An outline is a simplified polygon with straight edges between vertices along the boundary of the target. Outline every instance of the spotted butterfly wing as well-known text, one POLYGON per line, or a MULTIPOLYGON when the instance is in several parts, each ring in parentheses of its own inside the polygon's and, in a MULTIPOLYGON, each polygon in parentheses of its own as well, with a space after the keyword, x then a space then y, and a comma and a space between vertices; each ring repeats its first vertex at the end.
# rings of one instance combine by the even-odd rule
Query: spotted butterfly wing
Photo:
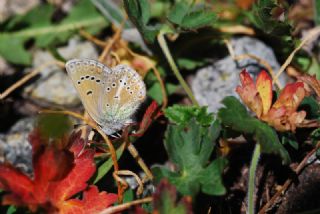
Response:
POLYGON ((68 73, 71 78, 74 85, 77 90, 85 108, 89 114, 102 128, 105 133, 111 134, 119 130, 126 124, 131 122, 131 118, 135 111, 145 98, 146 94, 146 90, 144 82, 138 73, 127 65, 119 65, 111 69, 104 65, 94 60, 78 59, 67 61, 66 68, 68 73))
POLYGON ((84 59, 75 59, 69 60, 66 64, 66 69, 76 89, 85 108, 88 113, 92 118, 94 120, 100 125, 104 122, 102 115, 99 108, 100 104, 99 100, 104 94, 104 87, 106 76, 111 73, 111 69, 98 62, 94 60, 84 59))
POLYGON ((131 117, 146 97, 146 90, 145 85, 140 75, 134 70, 130 67, 126 65, 121 64, 113 68, 111 73, 106 80, 105 89, 105 94, 102 98, 102 103, 105 105, 101 108, 105 119, 106 119, 106 125, 102 127, 104 127, 105 132, 110 132, 114 129, 118 130, 122 128, 126 124, 131 122, 131 117))

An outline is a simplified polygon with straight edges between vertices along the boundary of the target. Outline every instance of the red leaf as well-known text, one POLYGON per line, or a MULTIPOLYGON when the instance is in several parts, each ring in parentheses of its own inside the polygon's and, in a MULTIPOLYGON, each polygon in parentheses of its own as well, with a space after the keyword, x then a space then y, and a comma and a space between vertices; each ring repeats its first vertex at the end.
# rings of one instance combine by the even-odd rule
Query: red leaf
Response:
POLYGON ((141 136, 148 128, 151 125, 152 121, 156 120, 158 117, 162 115, 162 112, 159 110, 158 105, 154 100, 149 106, 146 111, 140 124, 139 129, 136 134, 133 135, 136 136, 141 136))
MULTIPOLYGON (((38 207, 42 207, 47 213, 64 213, 64 209, 68 203, 68 209, 72 209, 71 197, 87 188, 87 182, 95 172, 96 168, 94 161, 94 150, 84 148, 84 143, 78 134, 75 139, 71 139, 75 142, 70 146, 70 151, 66 150, 60 150, 51 146, 44 146, 37 131, 31 134, 32 145, 36 147, 33 151, 34 180, 25 175, 9 165, 0 164, 0 185, 4 190, 10 192, 3 196, 3 204, 11 204, 29 207, 30 211, 36 211, 38 207)), ((87 206, 89 211, 83 213, 92 213, 91 210, 94 211, 94 207, 89 207, 88 203, 96 202, 99 209, 105 209, 116 200, 113 194, 108 194, 104 192, 98 193, 97 187, 92 187, 84 194, 84 198, 81 202, 85 208, 87 206)))
POLYGON ((294 82, 296 83, 287 84, 280 94, 279 97, 272 107, 275 108, 285 107, 288 110, 286 111, 292 112, 296 111, 301 102, 305 96, 304 84, 301 82, 294 82))
POLYGON ((243 70, 240 74, 240 76, 241 86, 237 86, 236 91, 239 95, 244 103, 254 112, 256 113, 257 117, 261 117, 263 109, 263 107, 262 100, 256 87, 253 81, 253 80, 249 74, 246 70, 243 70))
POLYGON ((45 147, 43 152, 39 149, 40 154, 35 154, 33 158, 34 174, 34 195, 39 203, 46 203, 48 199, 47 193, 49 188, 52 181, 60 180, 64 177, 69 173, 73 166, 73 156, 70 152, 63 150, 58 150, 54 148, 50 147, 45 147))
POLYGON ((98 213, 107 208, 117 201, 117 195, 115 194, 105 192, 101 192, 99 193, 98 189, 96 186, 92 185, 83 193, 83 198, 82 200, 76 199, 71 199, 64 203, 63 204, 60 210, 60 214, 81 214, 94 213, 98 213))
POLYGON ((306 92, 304 88, 304 84, 301 82, 297 82, 295 83, 287 84, 280 94, 279 97, 270 110, 267 115, 265 115, 262 119, 279 131, 289 131, 287 130, 295 131, 296 127, 301 123, 302 123, 305 118, 306 114, 304 111, 296 112, 300 104, 304 98, 306 94, 306 92))
POLYGON ((80 156, 75 159, 74 163, 75 165, 66 177, 60 181, 56 182, 52 182, 49 188, 49 192, 48 193, 51 199, 52 203, 58 205, 58 207, 66 200, 73 196, 75 194, 83 190, 87 187, 87 182, 91 177, 94 173, 96 169, 95 164, 93 158, 94 154, 93 150, 85 150, 80 156))
POLYGON ((21 205, 25 203, 29 204, 33 204, 37 203, 32 193, 33 191, 33 183, 30 178, 10 165, 4 164, 0 164, 0 178, 1 188, 6 191, 12 192, 4 196, 2 203, 6 205, 12 204, 15 205, 21 205))

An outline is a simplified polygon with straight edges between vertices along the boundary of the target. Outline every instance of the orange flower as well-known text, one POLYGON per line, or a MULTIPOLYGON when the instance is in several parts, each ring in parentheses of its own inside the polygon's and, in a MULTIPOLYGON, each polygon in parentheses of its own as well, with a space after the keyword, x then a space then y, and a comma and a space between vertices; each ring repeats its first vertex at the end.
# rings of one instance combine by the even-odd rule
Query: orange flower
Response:
POLYGON ((272 126, 279 131, 289 131, 287 130, 295 131, 297 125, 302 123, 306 116, 306 111, 301 111, 297 112, 298 107, 306 95, 303 82, 299 82, 288 84, 285 87, 281 92, 276 102, 272 105, 272 100, 273 96, 272 91, 272 80, 269 75, 265 71, 261 71, 258 76, 255 85, 253 80, 250 76, 247 71, 243 70, 240 75, 241 86, 236 87, 236 91, 240 96, 242 100, 249 108, 251 110, 256 113, 257 117, 272 126))

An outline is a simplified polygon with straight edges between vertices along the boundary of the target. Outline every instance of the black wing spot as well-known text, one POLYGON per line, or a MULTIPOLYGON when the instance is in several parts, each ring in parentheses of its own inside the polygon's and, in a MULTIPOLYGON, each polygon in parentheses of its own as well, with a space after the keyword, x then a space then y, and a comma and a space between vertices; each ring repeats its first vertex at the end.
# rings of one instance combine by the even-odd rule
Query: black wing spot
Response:
POLYGON ((128 85, 127 90, 130 90, 130 87, 128 85))
POLYGON ((88 75, 84 78, 89 79, 90 76, 88 75))
POLYGON ((109 107, 110 106, 107 102, 106 106, 109 107))
POLYGON ((114 83, 113 82, 112 87, 116 87, 116 84, 114 83))
POLYGON ((81 82, 79 81, 76 83, 81 84, 81 82))
POLYGON ((126 85, 128 83, 125 82, 122 84, 126 85))
POLYGON ((86 91, 88 92, 85 94, 90 95, 94 92, 90 91, 86 91))
POLYGON ((133 94, 132 90, 131 92, 130 90, 130 94, 133 94))
POLYGON ((93 76, 92 75, 91 80, 94 80, 96 78, 93 76))
POLYGON ((96 82, 99 83, 100 81, 100 79, 97 79, 96 82))
POLYGON ((108 93, 110 91, 110 87, 108 87, 106 89, 108 93))
POLYGON ((114 96, 115 99, 118 99, 120 97, 118 96, 114 96))
POLYGON ((84 80, 85 77, 83 76, 82 75, 81 80, 84 80))

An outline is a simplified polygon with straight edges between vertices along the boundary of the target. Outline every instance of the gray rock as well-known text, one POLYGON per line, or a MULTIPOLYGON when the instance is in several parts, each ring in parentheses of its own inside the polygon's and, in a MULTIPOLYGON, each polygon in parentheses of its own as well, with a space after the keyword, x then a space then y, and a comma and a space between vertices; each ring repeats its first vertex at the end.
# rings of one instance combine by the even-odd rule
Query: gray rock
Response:
POLYGON ((41 2, 38 0, 1 0, 0 3, 0 23, 5 21, 5 20, 11 16, 18 14, 24 14, 39 4, 41 2))
MULTIPOLYGON (((252 59, 244 59, 236 62, 229 56, 224 58, 213 63, 213 64, 198 70, 196 75, 191 84, 192 89, 195 96, 200 105, 207 105, 210 112, 215 112, 222 106, 221 101, 224 97, 234 95, 232 96, 237 96, 235 89, 238 84, 239 86, 239 74, 245 67, 255 78, 263 66, 258 64, 256 60, 252 59)), ((241 38, 236 38, 231 40, 231 43, 234 49, 235 55, 248 54, 254 55, 268 62, 275 72, 280 68, 272 49, 260 41, 256 39, 248 37, 243 37, 241 38)), ((282 75, 279 79, 283 85, 286 81, 286 76, 282 75)))
POLYGON ((15 124, 9 131, 6 135, 0 133, 0 162, 8 162, 20 169, 24 172, 28 174, 32 174, 32 149, 29 143, 28 138, 29 134, 33 129, 35 118, 28 118, 22 119, 15 124))
MULTIPOLYGON (((57 66, 49 66, 42 70, 40 77, 36 81, 25 88, 24 89, 23 95, 44 106, 49 106, 53 104, 61 106, 75 106, 81 103, 80 102, 77 93, 73 86, 71 81, 67 75, 64 69, 62 69, 57 66)), ((67 59, 78 58, 90 58, 94 59, 98 58, 98 54, 93 44, 89 42, 81 42, 78 38, 70 39, 68 46, 66 47, 59 48, 58 51, 63 57, 67 59)), ((52 55, 48 52, 39 50, 34 53, 33 59, 33 64, 34 68, 38 67, 54 59, 52 55)))

